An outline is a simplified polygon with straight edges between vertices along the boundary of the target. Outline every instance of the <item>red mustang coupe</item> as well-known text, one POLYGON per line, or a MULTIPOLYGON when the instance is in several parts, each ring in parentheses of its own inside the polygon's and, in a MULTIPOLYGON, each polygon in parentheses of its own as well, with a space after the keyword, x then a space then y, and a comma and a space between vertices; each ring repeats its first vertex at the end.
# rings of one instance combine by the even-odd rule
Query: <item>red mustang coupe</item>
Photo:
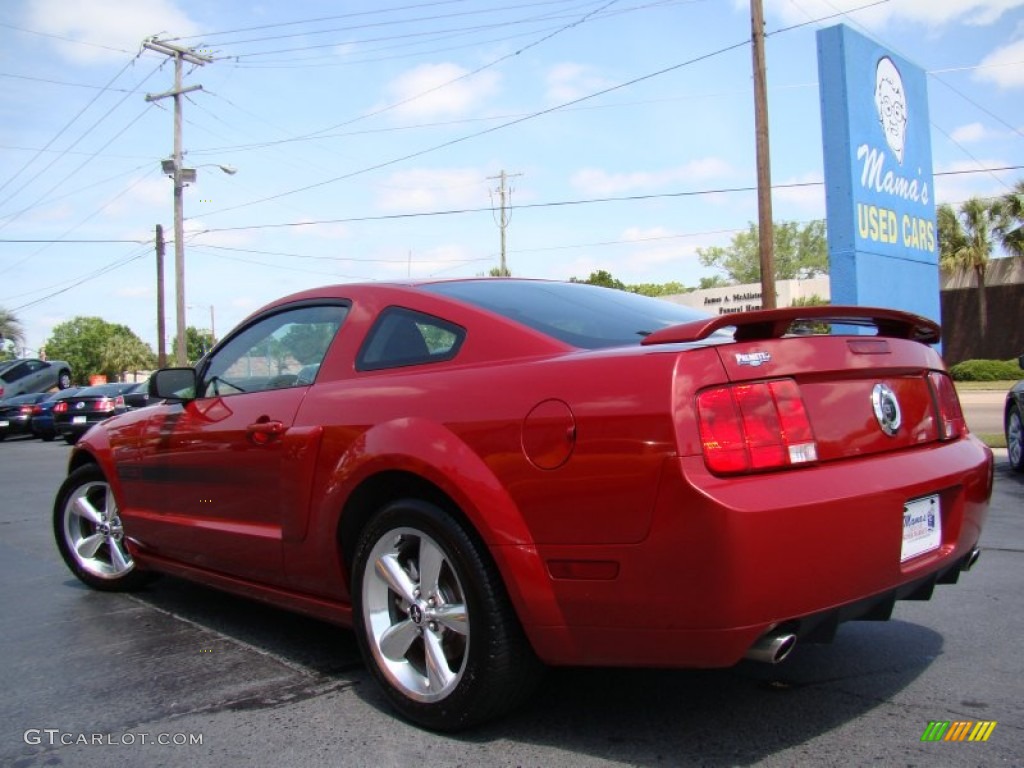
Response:
POLYGON ((849 307, 783 309, 709 317, 664 301, 582 284, 503 279, 331 286, 284 298, 253 314, 193 369, 164 369, 153 376, 149 393, 164 403, 114 417, 90 430, 74 450, 53 510, 56 541, 70 569, 89 586, 111 590, 137 588, 158 572, 170 573, 353 627, 369 667, 401 714, 426 727, 452 731, 499 715, 527 698, 545 665, 729 666, 744 658, 780 662, 798 641, 829 641, 843 620, 888 618, 897 599, 923 599, 973 564, 992 486, 992 452, 968 433, 952 382, 935 350, 940 330, 927 319, 891 310, 849 307))

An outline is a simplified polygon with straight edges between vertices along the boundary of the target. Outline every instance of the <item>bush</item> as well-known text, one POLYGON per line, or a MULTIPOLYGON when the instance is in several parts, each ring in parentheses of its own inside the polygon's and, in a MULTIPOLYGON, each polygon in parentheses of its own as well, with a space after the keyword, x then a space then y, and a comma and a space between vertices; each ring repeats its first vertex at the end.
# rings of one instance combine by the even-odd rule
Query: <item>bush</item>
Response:
POLYGON ((952 378, 956 381, 1001 381, 1016 380, 1022 378, 1022 371, 1016 359, 1007 361, 978 359, 964 361, 951 367, 950 371, 952 378))

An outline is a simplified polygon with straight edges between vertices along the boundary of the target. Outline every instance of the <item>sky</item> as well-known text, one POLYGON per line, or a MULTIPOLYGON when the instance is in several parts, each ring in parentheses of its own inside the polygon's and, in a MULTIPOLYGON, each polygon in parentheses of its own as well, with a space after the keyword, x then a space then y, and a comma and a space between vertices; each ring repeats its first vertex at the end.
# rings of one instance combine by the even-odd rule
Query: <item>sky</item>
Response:
MULTIPOLYGON (((723 245, 757 218, 750 8, 748 0, 313 0, 5 0, 0 6, 0 305, 23 321, 27 356, 35 356, 56 325, 83 314, 126 325, 157 349, 155 227, 162 225, 167 243, 165 270, 168 338, 175 333, 173 183, 160 169, 173 150, 173 98, 146 100, 174 88, 174 62, 141 46, 148 37, 193 49, 211 61, 183 69, 183 86, 203 86, 182 97, 184 166, 196 169, 197 181, 184 190, 186 324, 223 334, 254 310, 283 295, 325 284, 482 275, 501 263, 500 175, 505 174, 507 266, 515 276, 554 279, 584 278, 600 268, 627 283, 697 282, 715 273, 700 265, 697 249, 723 245)), ((1005 194, 1024 174, 1024 0, 764 0, 774 219, 803 222, 825 217, 816 31, 843 22, 926 70, 937 203, 1005 194)))

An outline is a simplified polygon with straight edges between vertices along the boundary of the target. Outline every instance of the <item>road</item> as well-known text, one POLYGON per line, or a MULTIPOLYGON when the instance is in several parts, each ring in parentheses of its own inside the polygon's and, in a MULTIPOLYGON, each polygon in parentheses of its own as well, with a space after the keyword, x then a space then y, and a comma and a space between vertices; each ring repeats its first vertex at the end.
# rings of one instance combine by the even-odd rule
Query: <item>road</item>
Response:
POLYGON ((996 489, 979 564, 955 586, 940 586, 931 601, 899 603, 892 622, 845 624, 832 646, 800 645, 783 665, 772 667, 746 662, 732 669, 711 671, 553 670, 531 705, 498 723, 455 737, 426 733, 393 717, 360 661, 350 632, 165 577, 137 596, 89 592, 69 575, 52 544, 50 506, 69 451, 63 444, 11 439, 0 445, 0 576, 6 588, 0 594, 0 686, 0 764, 18 767, 59 765, 88 766, 362 766, 834 766, 878 764, 912 766, 1020 766, 1024 748, 1024 658, 1019 651, 1024 595, 1020 583, 1024 538, 1024 476, 1010 472, 1003 451, 997 468, 996 489), (997 722, 987 743, 923 743, 920 738, 931 720, 997 722))
POLYGON ((961 404, 970 430, 977 434, 1004 434, 1004 415, 1006 391, 983 390, 981 391, 964 391, 959 393, 961 404))

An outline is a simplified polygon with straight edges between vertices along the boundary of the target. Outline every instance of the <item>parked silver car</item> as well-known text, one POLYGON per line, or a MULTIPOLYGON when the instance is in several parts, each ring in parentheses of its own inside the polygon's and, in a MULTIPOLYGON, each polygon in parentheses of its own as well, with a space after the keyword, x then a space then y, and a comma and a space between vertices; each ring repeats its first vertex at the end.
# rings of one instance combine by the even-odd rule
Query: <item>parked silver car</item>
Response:
POLYGON ((71 367, 69 363, 57 360, 44 361, 39 359, 18 359, 0 363, 0 400, 24 393, 45 392, 51 389, 65 389, 71 385, 71 367))

